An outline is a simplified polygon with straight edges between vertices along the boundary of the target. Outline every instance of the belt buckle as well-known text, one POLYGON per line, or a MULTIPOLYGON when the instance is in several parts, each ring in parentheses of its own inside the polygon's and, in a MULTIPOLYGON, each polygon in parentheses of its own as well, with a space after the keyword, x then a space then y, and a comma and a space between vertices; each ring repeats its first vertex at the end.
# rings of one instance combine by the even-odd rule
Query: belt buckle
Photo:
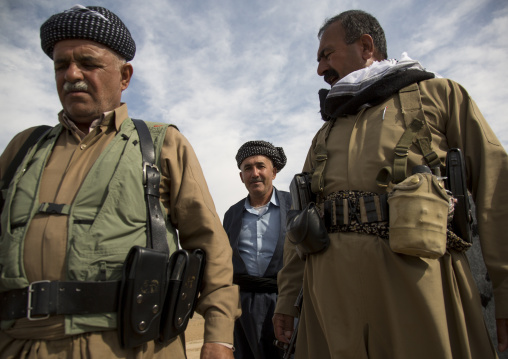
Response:
POLYGON ((31 312, 33 308, 31 305, 32 299, 32 293, 36 291, 31 287, 34 285, 42 283, 50 283, 50 281, 48 280, 42 280, 40 281, 36 281, 29 284, 28 288, 27 311, 27 319, 31 321, 43 320, 48 319, 50 315, 48 314, 44 316, 38 317, 33 317, 31 316, 31 312))
POLYGON ((146 186, 148 181, 148 175, 147 167, 154 169, 156 172, 160 172, 159 171, 158 167, 154 164, 144 161, 143 164, 143 185, 146 186))

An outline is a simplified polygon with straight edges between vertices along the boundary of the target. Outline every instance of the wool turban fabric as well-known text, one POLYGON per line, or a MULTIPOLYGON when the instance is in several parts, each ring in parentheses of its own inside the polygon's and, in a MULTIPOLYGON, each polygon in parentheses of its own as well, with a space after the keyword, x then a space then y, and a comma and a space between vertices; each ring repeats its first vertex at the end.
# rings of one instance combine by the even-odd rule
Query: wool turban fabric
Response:
POLYGON ((264 141, 250 141, 242 145, 238 151, 236 158, 238 168, 240 168, 242 162, 247 158, 251 156, 263 155, 271 159, 275 168, 279 171, 283 168, 286 164, 287 159, 285 155, 282 147, 274 147, 271 143, 264 141))
POLYGON ((58 14, 52 15, 40 28, 41 46, 44 52, 51 58, 53 58, 53 50, 56 43, 63 40, 70 39, 84 39, 93 41, 103 44, 116 52, 128 61, 133 60, 136 49, 135 43, 129 31, 125 25, 117 15, 107 9, 102 7, 92 6, 85 7, 80 5, 76 5, 70 9, 58 14))

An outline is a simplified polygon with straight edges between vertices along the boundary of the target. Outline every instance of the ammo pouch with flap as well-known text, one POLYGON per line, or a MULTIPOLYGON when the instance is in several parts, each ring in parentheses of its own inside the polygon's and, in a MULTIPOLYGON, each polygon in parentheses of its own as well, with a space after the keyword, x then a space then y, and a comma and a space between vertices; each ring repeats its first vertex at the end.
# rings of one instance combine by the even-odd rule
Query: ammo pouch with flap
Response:
POLYGON ((169 258, 166 253, 138 246, 133 246, 130 251, 125 262, 122 282, 119 299, 118 329, 122 347, 127 348, 138 346, 148 341, 155 340, 166 343, 185 331, 189 320, 193 315, 201 283, 205 262, 205 256, 203 251, 199 249, 190 252, 182 249, 175 252, 169 258))
POLYGON ((184 250, 179 250, 172 254, 169 263, 169 274, 168 289, 163 310, 160 337, 160 341, 166 342, 174 338, 185 331, 190 318, 192 318, 197 299, 205 264, 205 254, 201 249, 197 249, 191 252, 184 250))
POLYGON ((147 206, 147 247, 134 246, 130 250, 124 263, 122 283, 119 294, 118 331, 121 345, 125 348, 135 347, 151 340, 169 341, 185 330, 189 319, 193 314, 204 268, 204 252, 198 249, 190 253, 184 250, 178 250, 169 257, 169 249, 166 238, 165 224, 159 201, 159 192, 160 174, 156 166, 152 140, 146 124, 139 120, 133 120, 139 135, 144 168, 145 194, 147 206))
POLYGON ((128 254, 123 269, 123 277, 120 292, 119 300, 118 329, 122 347, 134 347, 159 337, 161 318, 167 290, 168 270, 168 254, 151 249, 138 246, 133 246, 128 254))

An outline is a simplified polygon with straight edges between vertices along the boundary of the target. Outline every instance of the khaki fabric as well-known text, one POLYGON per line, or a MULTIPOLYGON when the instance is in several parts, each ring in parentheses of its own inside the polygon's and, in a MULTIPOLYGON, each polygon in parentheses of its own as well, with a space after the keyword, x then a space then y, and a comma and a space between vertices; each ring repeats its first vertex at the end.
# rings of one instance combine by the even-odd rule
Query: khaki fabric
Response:
MULTIPOLYGON (((216 342, 233 343, 234 320, 240 315, 238 288, 232 284, 232 275, 231 250, 228 239, 218 217, 198 160, 190 144, 184 136, 173 127, 169 127, 166 133, 161 153, 161 199, 174 227, 178 229, 181 246, 186 249, 203 248, 207 256, 207 263, 203 281, 203 289, 196 309, 205 319, 205 342, 216 342)), ((106 114, 100 124, 82 139, 66 125, 61 112, 59 120, 66 128, 59 137, 42 175, 40 202, 71 203, 93 163, 114 137, 124 120, 128 117, 127 106, 124 104, 115 110, 106 114)), ((65 216, 37 215, 33 220, 25 239, 24 266, 29 281, 46 280, 65 280, 65 263, 67 240, 67 225, 65 216)), ((25 319, 18 320, 15 325, 16 337, 22 333, 23 338, 36 338, 43 333, 50 335, 44 339, 60 339, 64 329, 64 317, 56 317, 49 320, 40 322, 40 326, 34 327, 25 319)), ((15 136, 0 158, 0 177, 4 173, 13 157, 31 132, 31 128, 15 136)), ((19 343, 13 341, 11 346, 16 347, 19 343)), ((0 338, 1 347, 6 336, 0 338)), ((8 329, 4 334, 10 334, 8 329)))
POLYGON ((33 359, 37 358, 54 359, 84 358, 89 359, 121 358, 132 359, 155 359, 178 358, 186 358, 182 342, 182 338, 178 337, 171 343, 164 346, 158 343, 150 342, 144 344, 138 347, 126 350, 121 348, 117 339, 117 335, 116 331, 105 331, 107 332, 87 333, 83 334, 56 340, 47 341, 34 339, 16 340, 8 336, 4 333, 0 332, 0 355, 2 358, 15 359, 33 359))
MULTIPOLYGON (((349 233, 333 233, 330 248, 324 253, 312 256, 304 263, 299 259, 293 246, 286 240, 284 252, 284 266, 278 276, 279 294, 276 312, 295 316, 294 304, 303 280, 304 284, 304 307, 295 358, 492 358, 496 356, 485 328, 477 289, 473 281, 466 257, 452 250, 438 259, 425 259, 392 253, 388 242, 374 236, 349 233)), ((448 148, 459 147, 465 153, 469 187, 475 200, 481 242, 485 260, 494 286, 497 318, 508 318, 508 249, 503 217, 508 217, 508 159, 505 151, 468 94, 460 85, 445 79, 432 79, 420 83, 423 107, 432 136, 432 146, 443 162, 448 148)), ((405 129, 398 96, 394 95, 375 107, 361 110, 357 115, 337 118, 326 143, 328 158, 324 174, 324 195, 341 190, 356 190, 384 193, 376 184, 375 178, 380 168, 393 165, 394 148, 405 129)), ((408 160, 408 173, 412 166, 425 163, 417 147, 412 145, 408 160)), ((303 170, 310 171, 314 159, 315 136, 303 170)))

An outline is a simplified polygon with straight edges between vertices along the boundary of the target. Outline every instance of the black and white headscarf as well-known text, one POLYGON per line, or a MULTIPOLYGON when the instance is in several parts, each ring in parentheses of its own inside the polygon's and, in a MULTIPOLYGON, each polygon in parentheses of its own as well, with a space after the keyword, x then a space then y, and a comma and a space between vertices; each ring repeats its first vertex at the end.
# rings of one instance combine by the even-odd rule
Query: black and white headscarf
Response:
POLYGON ((275 168, 279 171, 283 168, 286 164, 287 159, 285 155, 282 147, 274 147, 271 143, 264 141, 259 140, 257 141, 251 141, 247 142, 240 147, 236 156, 236 159, 238 167, 240 170, 241 163, 247 158, 251 156, 263 155, 271 159, 275 168))
POLYGON ((75 5, 74 7, 61 13, 53 15, 42 25, 40 30, 41 46, 44 52, 51 58, 53 58, 53 50, 56 43, 63 40, 70 39, 84 39, 94 41, 107 46, 116 52, 128 61, 134 58, 136 47, 135 43, 128 29, 119 17, 109 10, 104 7, 75 5))
POLYGON ((325 121, 339 116, 357 113, 361 108, 373 106, 387 98, 403 88, 411 84, 432 78, 440 76, 423 68, 419 62, 410 58, 407 53, 403 53, 400 60, 396 60, 392 59, 375 62, 370 66, 351 73, 340 80, 329 90, 323 89, 319 91, 321 106, 321 112, 322 116, 325 121))

